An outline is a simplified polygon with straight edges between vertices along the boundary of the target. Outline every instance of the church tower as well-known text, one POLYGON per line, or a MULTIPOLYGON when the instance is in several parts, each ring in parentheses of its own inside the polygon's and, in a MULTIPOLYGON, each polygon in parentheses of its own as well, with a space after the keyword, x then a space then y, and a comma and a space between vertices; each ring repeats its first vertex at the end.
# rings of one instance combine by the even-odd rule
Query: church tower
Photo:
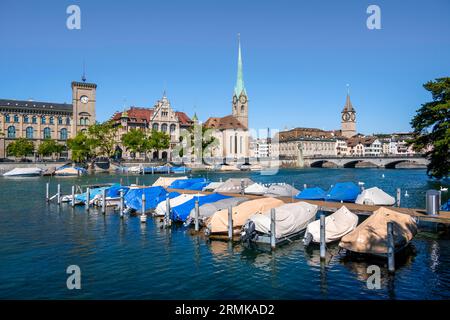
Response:
POLYGON ((236 118, 248 129, 248 99, 246 91, 244 84, 243 75, 242 59, 241 54, 240 37, 238 34, 238 62, 237 79, 233 95, 232 106, 232 115, 236 118))
POLYGON ((346 102, 344 107, 341 113, 341 126, 342 134, 344 137, 349 138, 355 135, 356 135, 356 112, 352 105, 350 98, 349 92, 347 92, 346 102))
POLYGON ((93 83, 87 83, 84 74, 81 82, 72 81, 72 103, 73 107, 72 130, 71 128, 73 138, 78 131, 86 130, 89 125, 95 124, 96 120, 96 112, 95 108, 96 104, 96 91, 97 85, 93 83))

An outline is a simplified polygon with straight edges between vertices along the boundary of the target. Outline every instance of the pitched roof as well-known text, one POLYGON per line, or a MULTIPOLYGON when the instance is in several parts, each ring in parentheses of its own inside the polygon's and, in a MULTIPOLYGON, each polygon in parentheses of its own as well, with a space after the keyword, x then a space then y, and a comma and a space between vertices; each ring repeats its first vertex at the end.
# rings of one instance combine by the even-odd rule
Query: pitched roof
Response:
MULTIPOLYGON (((150 123, 154 112, 154 108, 133 107, 134 106, 127 110, 126 109, 126 114, 129 119, 137 119, 130 122, 137 123, 150 123)), ((192 120, 183 112, 175 111, 176 115, 178 118, 181 125, 187 126, 192 124, 192 120)), ((124 112, 117 112, 113 115, 112 120, 116 121, 120 120, 124 112)))
POLYGON ((204 126, 207 128, 223 130, 226 129, 246 129, 245 127, 238 119, 231 115, 227 115, 229 116, 221 117, 211 117, 205 122, 204 126))
POLYGON ((353 107, 350 99, 350 95, 348 94, 347 93, 346 101, 343 111, 344 112, 355 112, 354 108, 353 107))
POLYGON ((0 107, 4 107, 13 109, 16 108, 23 108, 33 110, 38 110, 61 111, 68 111, 73 112, 73 104, 60 103, 46 102, 41 102, 29 100, 20 100, 4 99, 0 99, 0 107))
POLYGON ((183 112, 175 111, 177 112, 175 112, 178 118, 181 125, 185 125, 187 126, 192 124, 194 122, 183 112))

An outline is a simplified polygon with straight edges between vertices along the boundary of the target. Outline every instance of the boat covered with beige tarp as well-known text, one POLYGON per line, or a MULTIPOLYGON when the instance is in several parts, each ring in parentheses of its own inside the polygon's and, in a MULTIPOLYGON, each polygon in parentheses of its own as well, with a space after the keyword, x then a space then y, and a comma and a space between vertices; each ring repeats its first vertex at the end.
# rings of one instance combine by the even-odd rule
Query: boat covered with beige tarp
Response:
MULTIPOLYGON (((309 223, 311 223, 315 218, 318 210, 318 206, 304 202, 296 202, 281 205, 275 209, 275 235, 276 239, 282 239, 299 234, 305 230, 309 223)), ((241 235, 241 239, 245 241, 249 240, 258 242, 258 237, 261 235, 270 235, 271 231, 271 210, 267 210, 262 214, 253 214, 244 225, 241 235)))
MULTIPOLYGON (((350 211, 344 206, 325 218, 325 238, 326 244, 340 239, 344 236, 352 231, 357 227, 358 221, 358 216, 350 211)), ((305 233, 304 242, 305 245, 309 245, 311 241, 315 243, 320 243, 320 219, 312 222, 308 225, 305 233)))
MULTIPOLYGON (((202 225, 204 224, 204 220, 212 216, 216 212, 223 209, 227 209, 230 207, 234 207, 248 200, 248 198, 242 197, 231 197, 211 203, 202 204, 199 208, 199 216, 200 224, 202 225)), ((188 218, 185 224, 187 225, 195 223, 195 209, 196 208, 192 209, 188 218)))
POLYGON ((299 190, 294 187, 290 185, 285 183, 280 183, 282 184, 272 184, 268 189, 265 195, 267 196, 276 197, 295 197, 299 192, 299 190))
POLYGON ((188 178, 185 176, 181 176, 183 177, 160 177, 151 185, 154 186, 160 186, 164 188, 168 188, 175 180, 184 180, 188 178))
POLYGON ((387 222, 393 222, 393 227, 395 251, 399 251, 409 243, 417 233, 418 230, 416 221, 409 215, 397 212, 387 208, 383 207, 375 211, 375 212, 355 229, 341 239, 339 246, 349 251, 354 252, 385 256, 387 253, 387 222))
POLYGON ((255 184, 254 183, 251 179, 247 178, 242 179, 236 178, 231 178, 227 180, 224 183, 214 190, 214 192, 227 193, 240 193, 241 187, 241 179, 245 189, 249 185, 255 184))
POLYGON ((357 196, 355 203, 365 205, 394 205, 396 200, 395 199, 395 198, 391 196, 382 190, 377 187, 373 187, 371 188, 365 189, 362 193, 357 196))
MULTIPOLYGON (((268 198, 257 199, 255 200, 247 201, 233 208, 232 209, 233 228, 240 229, 248 219, 248 218, 254 214, 260 214, 269 210, 280 206, 284 204, 284 202, 278 199, 268 197, 268 198)), ((223 209, 216 212, 205 222, 207 227, 207 234, 215 234, 226 233, 228 229, 228 209, 223 209)))

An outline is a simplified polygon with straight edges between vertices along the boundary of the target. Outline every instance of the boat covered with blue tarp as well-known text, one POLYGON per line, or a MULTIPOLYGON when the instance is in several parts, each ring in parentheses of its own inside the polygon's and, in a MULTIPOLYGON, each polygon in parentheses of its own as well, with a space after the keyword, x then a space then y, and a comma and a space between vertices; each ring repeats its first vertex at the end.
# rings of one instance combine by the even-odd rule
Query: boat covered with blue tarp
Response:
POLYGON ((450 211, 450 198, 446 203, 442 204, 441 209, 441 210, 446 211, 450 211))
POLYGON ((310 188, 305 189, 295 196, 296 199, 307 200, 324 200, 327 194, 326 191, 319 187, 314 187, 310 188))
POLYGON ((361 191, 359 187, 355 183, 351 182, 339 182, 334 185, 327 193, 325 199, 327 201, 337 201, 350 202, 354 202, 361 191))
MULTIPOLYGON (((145 194, 145 212, 149 211, 155 208, 159 202, 166 200, 167 196, 167 191, 163 188, 158 186, 156 187, 150 187, 130 189, 124 197, 124 201, 126 206, 136 211, 142 211, 142 194, 145 194)), ((170 199, 180 195, 178 192, 170 192, 169 195, 170 199)))
POLYGON ((181 166, 179 167, 172 167, 171 170, 172 173, 185 173, 190 172, 193 170, 190 168, 185 166, 181 166))
POLYGON ((206 187, 211 182, 207 181, 202 181, 204 182, 198 182, 191 185, 185 188, 185 190, 189 190, 202 191, 204 187, 206 187))
MULTIPOLYGON (((109 190, 107 189, 111 187, 100 187, 96 188, 93 188, 89 190, 89 201, 93 200, 96 196, 102 194, 103 190, 109 190)), ((78 194, 75 195, 75 200, 80 203, 86 203, 86 198, 87 200, 86 193, 85 191, 84 193, 78 194)))
POLYGON ((171 219, 175 222, 185 222, 189 216, 191 211, 195 206, 195 201, 198 200, 200 206, 204 204, 217 202, 224 199, 231 198, 230 196, 222 195, 223 194, 213 193, 215 194, 204 195, 206 196, 197 197, 197 196, 190 200, 186 202, 171 209, 171 219))
POLYGON ((193 178, 189 179, 183 179, 175 180, 169 187, 169 188, 174 189, 187 189, 192 186, 198 183, 203 183, 207 181, 205 178, 193 178))
POLYGON ((119 184, 117 184, 110 187, 106 190, 106 197, 111 198, 116 198, 120 197, 120 192, 122 191, 124 195, 127 193, 130 188, 126 186, 123 186, 119 184))

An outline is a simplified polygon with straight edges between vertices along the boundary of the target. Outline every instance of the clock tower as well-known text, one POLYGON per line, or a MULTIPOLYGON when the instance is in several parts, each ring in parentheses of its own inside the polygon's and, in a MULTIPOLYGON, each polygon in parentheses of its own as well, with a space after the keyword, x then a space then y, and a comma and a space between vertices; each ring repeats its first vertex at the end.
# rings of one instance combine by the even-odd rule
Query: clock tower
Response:
POLYGON ((244 84, 243 75, 242 59, 241 54, 240 37, 238 34, 238 64, 237 79, 233 95, 232 106, 232 115, 240 121, 242 125, 244 125, 247 130, 248 128, 248 99, 246 91, 244 84))
POLYGON ((85 82, 85 78, 83 76, 83 82, 72 82, 72 96, 73 114, 71 128, 71 136, 74 137, 77 132, 84 130, 90 125, 95 124, 96 118, 95 108, 96 102, 96 91, 97 85, 93 83, 89 83, 85 82))
POLYGON ((349 93, 347 93, 346 102, 346 103, 341 113, 341 127, 342 135, 347 138, 349 138, 355 135, 356 135, 356 112, 352 105, 349 93))

